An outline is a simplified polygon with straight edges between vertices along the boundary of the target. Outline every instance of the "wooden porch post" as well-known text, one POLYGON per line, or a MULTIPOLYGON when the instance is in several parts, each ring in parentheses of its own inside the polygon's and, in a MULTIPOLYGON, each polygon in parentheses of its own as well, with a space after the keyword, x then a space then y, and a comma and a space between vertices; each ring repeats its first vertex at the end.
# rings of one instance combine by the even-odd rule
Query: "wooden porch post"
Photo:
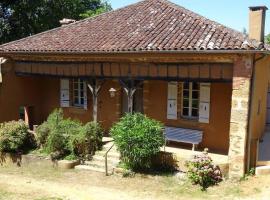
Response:
POLYGON ((100 91, 102 85, 104 81, 100 81, 100 83, 97 79, 93 79, 88 81, 87 86, 90 90, 92 94, 93 104, 93 121, 96 122, 97 122, 97 117, 98 101, 98 95, 100 91))
POLYGON ((131 80, 124 82, 126 81, 120 80, 120 83, 123 87, 126 94, 128 98, 128 112, 131 113, 133 112, 133 98, 135 93, 137 89, 143 82, 144 81, 138 81, 136 82, 135 80, 131 80))

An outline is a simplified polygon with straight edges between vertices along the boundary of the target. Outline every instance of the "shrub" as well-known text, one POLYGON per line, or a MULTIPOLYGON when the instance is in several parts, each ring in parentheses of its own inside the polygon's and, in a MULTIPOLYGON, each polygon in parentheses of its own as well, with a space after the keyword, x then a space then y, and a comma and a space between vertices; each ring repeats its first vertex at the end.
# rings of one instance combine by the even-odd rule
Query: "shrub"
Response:
POLYGON ((200 155, 195 155, 194 158, 186 163, 188 169, 187 173, 189 178, 192 182, 194 184, 199 184, 202 188, 202 190, 206 190, 209 186, 215 185, 222 181, 222 174, 220 169, 218 166, 214 165, 212 160, 208 154, 207 150, 206 150, 200 155))
POLYGON ((36 130, 37 137, 38 143, 40 146, 44 147, 44 146, 47 142, 48 137, 51 131, 56 128, 63 119, 63 113, 62 109, 55 109, 48 117, 47 121, 40 125, 36 130))
POLYGON ((102 133, 103 133, 102 129, 98 123, 93 122, 89 122, 81 128, 80 129, 79 133, 72 136, 71 139, 71 144, 72 150, 74 155, 84 158, 94 155, 95 151, 102 148, 102 133))
POLYGON ((135 113, 133 114, 127 114, 117 123, 112 127, 110 131, 117 147, 121 154, 121 158, 124 163, 130 168, 134 170, 140 169, 149 169, 151 166, 151 158, 155 155, 160 151, 160 147, 164 145, 164 138, 162 130, 162 126, 159 122, 149 118, 139 113, 135 113))
POLYGON ((72 153, 72 149, 70 145, 70 141, 73 136, 78 134, 79 133, 82 126, 80 122, 74 121, 70 119, 63 119, 57 123, 52 123, 48 122, 49 124, 49 130, 50 130, 44 146, 47 153, 51 154, 55 152, 60 159, 63 155, 63 157, 72 153))
POLYGON ((102 130, 99 124, 92 122, 90 122, 83 126, 80 122, 69 119, 64 119, 63 115, 63 111, 61 109, 57 109, 52 113, 50 114, 46 122, 45 122, 37 128, 37 136, 39 145, 44 148, 45 152, 51 155, 52 160, 63 158, 73 158, 78 157, 85 158, 89 155, 93 155, 95 151, 101 147, 102 134, 102 130))
POLYGON ((22 121, 11 121, 1 124, 0 125, 0 151, 3 152, 16 152, 21 151, 24 149, 25 145, 28 141, 29 138, 27 137, 29 136, 28 131, 28 126, 22 121))
POLYGON ((44 122, 44 123, 37 127, 36 131, 36 135, 38 143, 39 146, 44 147, 44 146, 47 142, 47 139, 49 135, 50 131, 50 127, 48 122, 44 122))

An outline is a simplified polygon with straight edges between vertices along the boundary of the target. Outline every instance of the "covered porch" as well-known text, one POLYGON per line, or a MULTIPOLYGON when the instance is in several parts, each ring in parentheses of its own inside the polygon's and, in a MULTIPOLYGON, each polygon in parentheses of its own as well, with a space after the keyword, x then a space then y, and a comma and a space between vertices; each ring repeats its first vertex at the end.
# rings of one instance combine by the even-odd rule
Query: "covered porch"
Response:
MULTIPOLYGON (((215 61, 201 62, 110 62, 67 62, 19 61, 15 63, 15 72, 17 76, 26 78, 31 77, 37 77, 41 80, 46 80, 43 92, 44 99, 42 108, 44 119, 54 108, 62 107, 66 116, 80 120, 84 122, 94 120, 100 122, 107 131, 125 112, 142 112, 148 116, 160 121, 166 126, 198 130, 203 132, 202 142, 198 145, 198 151, 208 147, 211 153, 221 154, 222 161, 227 159, 233 147, 231 135, 232 112, 233 92, 234 60, 230 62, 226 61, 219 62, 215 61), (83 92, 79 99, 83 99, 78 107, 74 101, 80 101, 74 98, 74 81, 83 92)), ((166 149, 177 151, 178 148, 186 148, 188 152, 191 146, 181 143, 172 142, 166 149)), ((184 155, 190 155, 187 153, 183 152, 184 155)))
MULTIPOLYGON (((217 152, 227 155, 229 148, 229 137, 232 83, 232 76, 233 64, 227 63, 148 63, 96 62, 92 63, 88 62, 73 63, 69 62, 16 62, 15 68, 17 76, 37 76, 47 82, 43 90, 44 99, 50 99, 50 102, 44 100, 43 105, 44 116, 46 117, 53 108, 62 107, 67 117, 76 118, 84 122, 92 120, 100 122, 107 131, 108 131, 113 123, 117 121, 126 112, 141 112, 152 118, 161 121, 165 126, 199 130, 203 132, 202 140, 198 146, 198 149, 208 148, 213 152, 217 152)), ((177 146, 181 146, 182 143, 170 142, 170 145, 177 146)))

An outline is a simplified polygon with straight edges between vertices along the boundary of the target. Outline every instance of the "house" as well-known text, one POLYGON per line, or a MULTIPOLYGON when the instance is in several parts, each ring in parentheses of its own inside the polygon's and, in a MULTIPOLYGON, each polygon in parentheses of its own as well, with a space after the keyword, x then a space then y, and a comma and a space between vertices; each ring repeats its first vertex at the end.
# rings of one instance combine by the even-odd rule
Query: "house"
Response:
POLYGON ((258 146, 258 142, 264 132, 266 121, 270 60, 270 47, 264 44, 264 24, 267 7, 250 7, 250 23, 249 38, 243 34, 192 12, 186 9, 165 0, 145 0, 135 4, 94 17, 76 22, 71 23, 67 25, 0 46, 0 56, 6 59, 1 68, 2 80, 0 84, 0 121, 16 120, 23 117, 30 125, 39 124, 56 108, 62 107, 66 117, 76 118, 84 122, 96 119, 107 130, 127 111, 142 112, 148 116, 163 122, 167 126, 178 127, 203 131, 203 139, 200 148, 208 147, 210 150, 229 155, 229 172, 231 177, 240 177, 251 167, 256 165, 258 146))

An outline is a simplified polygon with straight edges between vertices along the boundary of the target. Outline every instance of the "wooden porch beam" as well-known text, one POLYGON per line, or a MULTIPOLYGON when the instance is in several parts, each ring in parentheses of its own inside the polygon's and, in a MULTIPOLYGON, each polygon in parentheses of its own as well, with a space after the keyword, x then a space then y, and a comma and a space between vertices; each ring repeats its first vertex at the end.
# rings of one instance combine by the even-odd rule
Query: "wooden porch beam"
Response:
POLYGON ((93 121, 96 122, 97 122, 97 118, 98 102, 98 95, 104 82, 104 80, 98 81, 100 80, 95 79, 91 79, 87 81, 87 86, 91 92, 92 93, 93 105, 93 121))
POLYGON ((133 98, 135 93, 139 86, 140 87, 143 83, 143 81, 131 80, 125 81, 120 79, 119 81, 122 86, 123 87, 128 99, 128 112, 131 113, 133 112, 133 98))

